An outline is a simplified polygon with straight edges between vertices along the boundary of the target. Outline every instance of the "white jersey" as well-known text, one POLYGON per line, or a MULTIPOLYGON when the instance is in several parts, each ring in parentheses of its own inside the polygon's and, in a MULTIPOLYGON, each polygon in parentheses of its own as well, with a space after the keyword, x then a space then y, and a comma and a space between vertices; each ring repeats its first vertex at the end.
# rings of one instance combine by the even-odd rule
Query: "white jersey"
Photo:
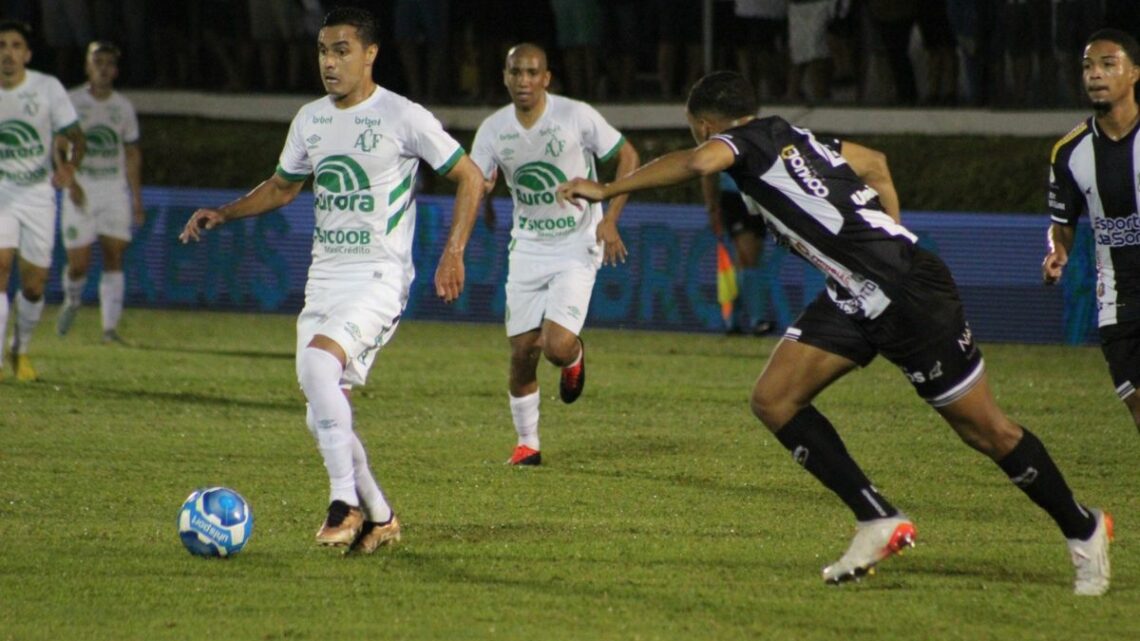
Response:
POLYGON ((379 272, 388 277, 394 267, 403 271, 405 289, 414 277, 412 256, 416 211, 414 196, 417 171, 421 157, 440 174, 446 174, 463 156, 463 147, 444 131, 438 120, 422 106, 380 87, 364 102, 346 109, 338 109, 330 96, 305 104, 294 118, 277 169, 277 174, 293 182, 314 174, 315 226, 309 279, 371 279, 379 272))
POLYGON ((96 197, 113 192, 121 193, 128 188, 126 177, 125 145, 138 143, 139 129, 136 113, 130 101, 116 91, 101 101, 91 94, 88 85, 71 90, 68 95, 78 114, 87 144, 86 154, 80 168, 79 182, 87 193, 96 197))
POLYGON ((78 117, 62 85, 55 77, 32 70, 26 70, 26 77, 21 85, 12 89, 0 88, 0 204, 48 208, 54 215, 54 192, 50 184, 52 165, 52 136, 76 124, 78 117))
POLYGON ((593 108, 585 103, 547 93, 544 113, 530 129, 524 128, 516 118, 514 105, 503 107, 484 120, 477 131, 470 156, 488 179, 498 165, 513 198, 512 251, 543 253, 553 245, 561 247, 577 247, 596 244, 596 228, 603 215, 601 203, 594 203, 581 210, 570 204, 559 205, 554 197, 558 184, 575 177, 597 178, 596 157, 606 161, 618 153, 625 139, 593 108))

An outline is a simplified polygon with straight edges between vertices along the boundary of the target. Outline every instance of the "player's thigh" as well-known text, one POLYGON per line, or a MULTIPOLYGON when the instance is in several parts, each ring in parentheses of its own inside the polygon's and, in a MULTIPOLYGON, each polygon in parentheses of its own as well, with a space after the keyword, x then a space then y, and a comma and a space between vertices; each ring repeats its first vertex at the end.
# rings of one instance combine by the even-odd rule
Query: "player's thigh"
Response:
POLYGON ((568 336, 580 336, 589 307, 598 267, 592 260, 567 262, 551 281, 543 320, 555 323, 568 332, 562 337, 573 342, 568 336))
POLYGON ((1110 325, 1100 328, 1102 354, 1106 360, 1115 390, 1119 398, 1126 401, 1129 397, 1136 398, 1137 384, 1140 384, 1140 320, 1110 325))
POLYGON ((345 386, 361 385, 365 383, 377 353, 391 338, 397 329, 406 300, 406 294, 378 281, 315 282, 311 280, 306 288, 306 303, 297 321, 297 356, 318 336, 324 336, 337 344, 345 354, 345 369, 340 383, 345 386))
POLYGON ((131 207, 127 192, 117 192, 104 196, 99 196, 92 209, 96 236, 103 238, 112 238, 128 243, 132 240, 132 220, 131 207))
POLYGON ((21 260, 39 268, 46 270, 50 267, 54 245, 54 241, 56 217, 53 207, 49 205, 44 207, 14 207, 13 211, 19 223, 18 240, 18 250, 21 260))
POLYGON ((60 226, 62 245, 68 250, 89 246, 94 243, 97 237, 95 219, 90 210, 90 200, 87 206, 81 208, 73 203, 70 199, 65 196, 62 201, 60 208, 60 226))
POLYGON ((857 325, 831 302, 823 291, 785 332, 757 381, 752 394, 752 405, 754 413, 773 429, 780 427, 800 409, 809 404, 823 389, 854 368, 865 366, 875 357, 876 352, 857 325))

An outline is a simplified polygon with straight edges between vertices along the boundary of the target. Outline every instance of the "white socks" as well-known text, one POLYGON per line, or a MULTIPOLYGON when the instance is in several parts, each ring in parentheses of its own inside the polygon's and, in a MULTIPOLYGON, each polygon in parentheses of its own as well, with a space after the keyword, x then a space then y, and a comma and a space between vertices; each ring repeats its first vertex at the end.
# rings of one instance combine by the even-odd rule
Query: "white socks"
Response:
POLYGON ((359 505, 354 477, 352 415, 351 407, 339 385, 343 368, 337 358, 326 351, 307 346, 299 356, 300 383, 310 406, 318 443, 330 480, 330 502, 340 500, 352 506, 359 505))
POLYGON ((539 443, 538 428, 539 414, 540 392, 536 391, 532 394, 522 397, 509 396, 511 413, 518 438, 518 443, 539 451, 539 443))
POLYGON ((26 299, 22 291, 18 291, 16 298, 16 309, 17 315, 15 333, 15 340, 18 353, 26 353, 33 333, 41 318, 45 303, 45 299, 41 296, 40 300, 34 303, 26 299))
POLYGON ((71 307, 77 307, 81 305, 82 295, 87 283, 87 277, 86 275, 74 280, 67 274, 67 269, 65 268, 63 277, 64 301, 65 305, 71 307))
MULTIPOLYGON (((116 329, 122 314, 125 291, 125 280, 123 271, 102 272, 99 287, 99 293, 102 321, 102 327, 104 332, 116 329)), ((79 304, 79 297, 74 300, 79 304)))
POLYGON ((326 448, 329 432, 338 431, 330 428, 319 429, 314 397, 309 392, 311 384, 324 391, 324 386, 320 381, 302 382, 307 398, 306 424, 317 441, 330 476, 331 494, 330 501, 341 500, 351 505, 360 505, 367 520, 381 524, 391 519, 392 511, 381 489, 370 471, 367 456, 360 440, 351 429, 351 407, 339 386, 339 381, 342 370, 337 359, 327 352, 313 348, 306 348, 302 353, 302 376, 305 380, 312 375, 321 376, 335 373, 335 394, 343 403, 336 402, 337 410, 347 412, 348 458, 350 487, 345 485, 344 451, 339 442, 342 437, 338 432, 331 447, 326 448), (316 361, 315 371, 309 363, 316 361), (338 479, 334 481, 334 468, 338 479))

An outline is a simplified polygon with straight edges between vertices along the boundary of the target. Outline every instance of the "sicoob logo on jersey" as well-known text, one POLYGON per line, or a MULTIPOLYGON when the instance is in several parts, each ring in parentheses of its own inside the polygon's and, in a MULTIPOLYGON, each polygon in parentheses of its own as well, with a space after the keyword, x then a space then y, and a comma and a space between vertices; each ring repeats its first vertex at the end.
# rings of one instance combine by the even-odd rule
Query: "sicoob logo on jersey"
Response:
POLYGON ((375 198, 368 192, 370 182, 364 169, 354 160, 347 156, 339 155, 326 158, 317 165, 315 173, 316 198, 315 207, 321 211, 348 211, 373 212, 375 207, 375 198))
POLYGON ((781 150, 780 156, 783 160, 789 175, 795 178, 806 192, 825 199, 829 194, 829 190, 808 161, 794 145, 788 145, 781 150))
POLYGON ((120 143, 118 134, 111 128, 101 125, 97 125, 84 132, 87 144, 87 155, 106 157, 114 157, 118 154, 120 143))

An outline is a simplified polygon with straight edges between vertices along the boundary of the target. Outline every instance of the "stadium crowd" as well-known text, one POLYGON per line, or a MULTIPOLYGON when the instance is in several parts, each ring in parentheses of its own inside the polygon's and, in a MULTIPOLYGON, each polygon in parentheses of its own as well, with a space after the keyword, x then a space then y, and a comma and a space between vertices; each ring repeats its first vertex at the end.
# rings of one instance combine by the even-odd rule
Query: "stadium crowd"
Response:
MULTIPOLYGON (((180 3, 157 0, 1 0, 0 18, 15 18, 33 25, 38 68, 58 76, 67 87, 81 82, 83 48, 94 39, 115 41, 124 50, 122 87, 185 88, 226 91, 319 93, 312 43, 325 11, 347 3, 372 10, 381 20, 382 55, 394 55, 400 63, 376 66, 379 83, 427 104, 496 104, 503 97, 500 68, 508 45, 533 40, 549 49, 557 93, 588 100, 621 101, 678 100, 704 70, 702 0, 259 0, 202 0, 180 3)), ((1079 104, 1079 55, 1085 35, 1105 25, 1140 34, 1140 4, 1132 0, 712 0, 714 68, 736 69, 750 77, 765 102, 1065 108, 1079 104)))

